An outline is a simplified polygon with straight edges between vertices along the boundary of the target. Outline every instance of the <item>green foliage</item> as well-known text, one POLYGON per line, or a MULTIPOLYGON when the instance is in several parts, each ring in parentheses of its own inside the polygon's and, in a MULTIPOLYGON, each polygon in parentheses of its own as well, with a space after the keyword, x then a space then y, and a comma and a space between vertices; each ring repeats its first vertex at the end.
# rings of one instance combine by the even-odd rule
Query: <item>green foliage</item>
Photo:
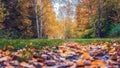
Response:
MULTIPOLYGON (((16 39, 21 38, 31 38, 36 37, 36 31, 35 33, 36 29, 35 31, 36 26, 34 25, 37 25, 33 22, 35 22, 35 16, 33 2, 32 0, 27 1, 23 0, 11 0, 13 1, 5 0, 7 1, 2 1, 3 4, 4 2, 4 7, 7 9, 3 12, 7 12, 10 14, 6 16, 4 21, 2 21, 2 25, 4 25, 4 29, 0 30, 3 32, 0 32, 1 36, 1 38, 7 38, 14 39, 18 38, 16 39), (34 32, 33 30, 34 28, 34 32)), ((1 26, 1 21, 0 23, 0 28, 1 26)), ((0 18, 1 19, 3 20, 4 19, 0 18)))
POLYGON ((9 39, 14 39, 12 38, 16 39, 20 38, 21 33, 17 30, 16 29, 6 30, 8 29, 4 30, 0 30, 0 38, 9 39))
POLYGON ((120 29, 118 23, 120 22, 119 17, 120 19, 120 11, 119 13, 120 7, 120 1, 116 0, 106 0, 103 2, 102 2, 103 0, 100 0, 100 10, 98 10, 98 4, 97 0, 95 1, 91 0, 85 1, 87 0, 82 0, 82 2, 78 4, 76 9, 76 13, 77 29, 76 27, 77 31, 76 30, 78 37, 83 38, 99 37, 97 36, 100 35, 100 37, 104 37, 102 38, 109 37, 117 37, 117 36, 119 37, 120 32, 119 34, 120 29), (98 23, 98 17, 100 15, 100 20, 99 22, 101 23, 98 23), (100 14, 97 13, 100 12, 100 14), (91 9, 90 7, 91 5, 91 9))
POLYGON ((110 32, 109 34, 111 34, 108 36, 116 37, 120 37, 120 23, 118 24, 116 24, 110 32))
MULTIPOLYGON (((43 27, 42 30, 43 29, 41 33, 43 33, 43 37, 52 38, 56 38, 60 37, 71 38, 92 38, 96 37, 97 34, 99 34, 98 30, 101 30, 101 32, 100 32, 102 36, 100 37, 119 37, 120 31, 120 25, 117 23, 120 23, 120 1, 116 0, 105 0, 102 2, 103 0, 100 0, 100 9, 99 11, 101 12, 100 15, 100 24, 98 25, 98 5, 97 0, 82 0, 76 7, 76 21, 75 19, 76 24, 73 28, 72 18, 68 17, 63 21, 65 23, 58 23, 57 19, 53 10, 53 6, 52 2, 48 2, 52 0, 43 0, 42 3, 43 7, 42 11, 39 11, 40 6, 39 2, 39 0, 37 5, 38 7, 38 16, 39 18, 41 14, 43 18, 38 20, 40 26, 40 21, 42 20, 43 25, 39 27, 43 27), (102 28, 98 29, 99 25, 102 28), (94 24, 95 22, 95 26, 94 28, 94 24), (42 14, 39 13, 43 12, 42 13, 42 14)), ((36 38, 37 36, 37 32, 35 20, 36 20, 35 7, 34 0, 0 0, 0 38, 8 39, 12 39, 25 38, 23 39, 36 38)), ((49 45, 47 44, 43 44, 43 42, 50 42, 48 41, 44 41, 42 42, 36 42, 40 44, 35 44, 38 45, 49 45)), ((68 9, 65 10, 65 12, 70 10, 70 8, 66 5, 68 9)), ((66 8, 60 8, 63 10, 66 8)), ((50 45, 52 43, 51 41, 50 45)), ((41 28, 37 28, 39 29, 41 28)), ((19 44, 18 45, 19 47, 19 44)))
POLYGON ((106 21, 102 23, 102 37, 109 37, 110 33, 108 32, 112 29, 113 25, 114 24, 109 23, 106 21))
POLYGON ((84 34, 85 35, 81 38, 93 38, 94 37, 93 33, 94 34, 93 28, 89 29, 85 30, 86 31, 84 32, 88 34, 84 34))

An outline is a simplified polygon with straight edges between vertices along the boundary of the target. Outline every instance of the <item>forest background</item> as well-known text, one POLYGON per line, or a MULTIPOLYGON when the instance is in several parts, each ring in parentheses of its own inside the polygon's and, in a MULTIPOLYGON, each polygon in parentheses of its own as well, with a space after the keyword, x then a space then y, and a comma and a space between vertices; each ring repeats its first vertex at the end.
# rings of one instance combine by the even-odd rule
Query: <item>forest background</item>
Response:
POLYGON ((11 39, 28 39, 39 38, 43 39, 45 38, 50 39, 48 38, 56 39, 54 38, 60 39, 67 38, 65 39, 74 38, 116 38, 120 37, 120 0, 0 0, 0 38, 11 39))

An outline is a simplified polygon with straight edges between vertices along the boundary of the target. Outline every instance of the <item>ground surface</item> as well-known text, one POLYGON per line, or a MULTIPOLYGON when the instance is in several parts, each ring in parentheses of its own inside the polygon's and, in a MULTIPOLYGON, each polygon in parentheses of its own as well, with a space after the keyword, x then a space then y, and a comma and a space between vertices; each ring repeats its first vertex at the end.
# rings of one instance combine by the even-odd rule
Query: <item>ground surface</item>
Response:
POLYGON ((111 42, 113 43, 107 42, 100 42, 88 44, 83 44, 72 42, 67 42, 60 46, 52 47, 51 49, 47 48, 49 49, 38 50, 40 49, 30 47, 21 49, 20 50, 16 50, 10 51, 10 49, 15 48, 11 46, 7 47, 7 50, 0 50, 0 68, 120 68, 120 44, 116 42, 111 42))

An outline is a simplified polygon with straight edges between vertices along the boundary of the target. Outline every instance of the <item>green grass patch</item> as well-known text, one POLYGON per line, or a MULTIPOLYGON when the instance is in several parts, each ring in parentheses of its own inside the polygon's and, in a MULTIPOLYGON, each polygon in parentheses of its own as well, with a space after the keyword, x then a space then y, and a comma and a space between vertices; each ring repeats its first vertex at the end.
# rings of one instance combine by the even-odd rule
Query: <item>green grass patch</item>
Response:
POLYGON ((4 49, 4 51, 7 47, 8 46, 13 46, 16 48, 14 49, 19 49, 27 47, 31 46, 30 45, 30 43, 32 43, 32 47, 40 49, 47 48, 51 48, 52 47, 61 45, 65 42, 75 42, 79 43, 88 44, 94 42, 114 42, 115 40, 119 42, 120 42, 120 39, 118 38, 119 39, 115 38, 102 38, 98 39, 100 38, 96 38, 94 39, 66 39, 68 40, 60 39, 13 39, 15 40, 11 39, 13 40, 0 39, 0 48, 4 49))
POLYGON ((5 49, 6 49, 7 46, 13 46, 16 48, 14 49, 19 49, 31 46, 37 48, 41 49, 45 48, 49 48, 55 46, 61 45, 64 41, 65 40, 59 39, 20 39, 12 40, 0 39, 0 48, 5 49), (32 42, 32 46, 31 44, 32 42))
POLYGON ((91 39, 68 39, 69 42, 72 42, 70 41, 74 42, 87 44, 97 42, 114 42, 115 41, 120 42, 120 38, 95 38, 91 39))

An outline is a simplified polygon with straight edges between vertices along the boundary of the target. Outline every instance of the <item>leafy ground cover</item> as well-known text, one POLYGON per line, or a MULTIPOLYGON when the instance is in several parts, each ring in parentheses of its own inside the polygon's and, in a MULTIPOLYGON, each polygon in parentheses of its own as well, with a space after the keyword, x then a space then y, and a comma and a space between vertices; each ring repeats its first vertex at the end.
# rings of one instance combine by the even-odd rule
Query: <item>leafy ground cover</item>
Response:
POLYGON ((23 40, 9 40, 7 41, 5 40, 1 42, 5 42, 4 43, 9 41, 10 42, 5 44, 1 43, 0 44, 1 44, 5 46, 5 49, 3 48, 0 49, 0 67, 5 68, 87 68, 120 68, 120 46, 119 39, 109 39, 105 41, 105 40, 96 39, 97 41, 87 40, 79 40, 81 42, 72 42, 72 40, 77 41, 73 39, 70 40, 65 41, 63 40, 44 40, 44 42, 43 41, 43 40, 23 40), (14 45, 21 43, 19 42, 24 42, 24 45, 20 48, 15 48, 18 47, 14 45), (49 46, 51 47, 46 47, 44 48, 44 46, 49 46), (39 48, 41 45, 43 48, 39 48), (85 41, 88 43, 86 44, 87 43, 84 44, 85 41), (37 44, 38 42, 39 44, 39 45, 37 44), (52 42, 54 41, 55 43, 52 42), (83 43, 81 43, 82 41, 83 43), (11 42, 11 46, 10 44, 11 42), (44 43, 44 45, 42 44, 44 43), (99 43, 98 41, 99 40, 99 43), (40 42, 41 41, 43 42, 40 42), (6 46, 7 45, 9 46, 6 46))

